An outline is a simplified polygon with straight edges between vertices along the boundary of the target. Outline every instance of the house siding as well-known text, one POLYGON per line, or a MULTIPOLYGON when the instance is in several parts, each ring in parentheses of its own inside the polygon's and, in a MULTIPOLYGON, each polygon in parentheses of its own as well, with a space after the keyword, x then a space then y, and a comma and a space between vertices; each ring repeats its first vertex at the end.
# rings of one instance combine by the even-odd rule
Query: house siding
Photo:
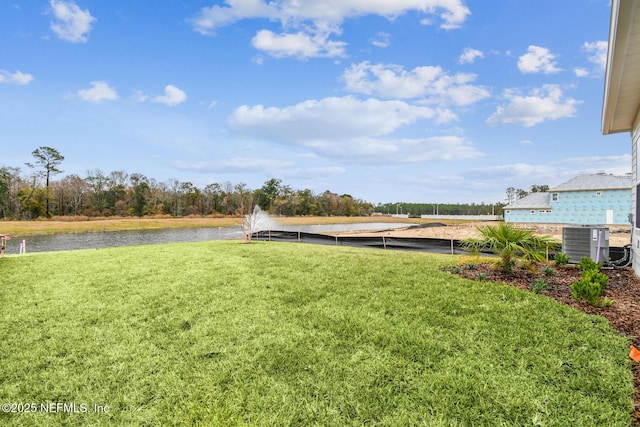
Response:
POLYGON ((632 226, 633 230, 632 235, 632 265, 636 275, 640 275, 640 239, 639 216, 637 199, 638 197, 638 181, 640 174, 638 171, 638 144, 640 140, 640 123, 639 116, 636 116, 635 122, 633 127, 632 136, 632 191, 631 200, 632 198, 632 226))
POLYGON ((632 207, 630 203, 631 189, 617 189, 613 190, 589 190, 549 192, 553 194, 559 194, 555 202, 551 196, 549 202, 550 208, 519 208, 515 209, 506 207, 504 214, 505 222, 524 223, 547 223, 570 224, 607 224, 607 210, 613 210, 613 221, 610 225, 625 225, 629 224, 628 217, 632 207))
POLYGON ((541 209, 535 208, 527 209, 521 208, 523 209, 509 209, 504 211, 504 216, 505 222, 518 223, 555 223, 552 213, 547 212, 549 209, 541 209))

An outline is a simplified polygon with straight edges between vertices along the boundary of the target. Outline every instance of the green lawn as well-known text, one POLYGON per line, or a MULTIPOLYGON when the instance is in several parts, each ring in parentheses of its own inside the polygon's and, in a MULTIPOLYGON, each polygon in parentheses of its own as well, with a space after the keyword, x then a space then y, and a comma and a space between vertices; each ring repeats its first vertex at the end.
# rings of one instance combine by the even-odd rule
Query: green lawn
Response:
POLYGON ((498 284, 467 281, 439 270, 457 261, 452 256, 289 243, 218 241, 9 256, 0 260, 0 403, 35 404, 39 412, 26 414, 0 413, 0 425, 295 425, 476 426, 486 425, 629 426, 633 387, 628 356, 628 340, 613 331, 602 317, 590 316, 539 295, 498 284), (94 413, 94 404, 108 407, 108 412, 94 413), (76 412, 66 412, 62 404, 76 404, 76 412), (41 403, 59 412, 42 413, 41 403))

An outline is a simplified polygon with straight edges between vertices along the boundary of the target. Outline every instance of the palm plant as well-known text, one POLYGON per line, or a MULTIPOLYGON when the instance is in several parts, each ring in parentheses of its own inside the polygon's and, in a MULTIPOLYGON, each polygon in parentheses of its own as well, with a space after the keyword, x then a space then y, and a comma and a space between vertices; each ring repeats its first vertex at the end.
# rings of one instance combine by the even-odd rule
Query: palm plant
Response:
POLYGON ((476 253, 480 251, 488 249, 497 254, 500 258, 499 264, 505 272, 511 273, 517 259, 523 259, 529 261, 540 262, 545 260, 545 254, 547 249, 551 249, 559 247, 560 243, 551 236, 537 236, 531 230, 519 229, 515 228, 512 224, 504 223, 494 226, 489 225, 478 227, 477 228, 481 236, 464 239, 463 243, 466 249, 476 253))

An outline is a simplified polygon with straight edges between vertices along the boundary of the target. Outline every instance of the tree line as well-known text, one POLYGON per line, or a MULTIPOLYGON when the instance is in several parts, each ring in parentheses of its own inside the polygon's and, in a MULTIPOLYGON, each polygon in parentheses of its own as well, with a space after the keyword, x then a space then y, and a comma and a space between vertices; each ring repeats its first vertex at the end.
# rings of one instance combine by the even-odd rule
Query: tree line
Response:
POLYGON ((504 203, 488 204, 483 202, 478 204, 474 203, 464 204, 442 203, 391 203, 379 204, 375 206, 375 212, 383 214, 407 214, 411 217, 418 217, 422 215, 502 215, 504 203))
MULTIPOLYGON (((441 203, 387 203, 374 206, 370 203, 347 194, 340 195, 328 190, 317 195, 309 189, 296 190, 283 183, 281 179, 271 178, 258 189, 250 189, 245 183, 213 182, 201 188, 188 181, 173 179, 161 182, 138 173, 129 173, 120 170, 106 173, 99 169, 90 170, 83 176, 72 174, 56 180, 55 176, 63 173, 61 167, 64 157, 54 148, 43 146, 33 151, 34 162, 25 164, 29 168, 26 172, 17 167, 0 166, 0 219, 31 219, 58 216, 111 217, 168 215, 176 217, 196 215, 201 216, 240 216, 250 213, 255 205, 272 215, 291 216, 367 216, 374 213, 419 215, 428 214, 451 215, 502 215, 503 203, 492 204, 480 203, 461 204, 441 203)), ((508 188, 507 200, 526 195, 525 191, 508 188)), ((547 186, 533 186, 531 191, 546 191, 547 186)))
POLYGON ((58 151, 50 147, 41 147, 31 152, 36 162, 27 164, 30 173, 24 173, 20 168, 0 166, 0 219, 31 219, 56 216, 84 216, 91 217, 169 215, 176 216, 244 215, 251 212, 256 204, 273 215, 295 216, 300 215, 337 216, 350 216, 371 215, 374 209, 371 204, 347 194, 339 195, 328 190, 320 194, 315 194, 309 189, 295 190, 278 179, 273 178, 265 182, 263 186, 255 190, 248 188, 245 183, 215 182, 201 188, 190 182, 173 179, 161 182, 138 173, 128 173, 124 171, 114 171, 106 173, 99 169, 88 171, 84 177, 74 174, 55 180, 54 176, 62 173, 61 164, 64 158, 58 151))
POLYGON ((539 185, 535 184, 530 187, 530 192, 522 189, 517 189, 513 187, 506 188, 506 196, 507 204, 510 204, 518 200, 523 198, 532 193, 543 192, 548 192, 550 187, 547 185, 539 185))

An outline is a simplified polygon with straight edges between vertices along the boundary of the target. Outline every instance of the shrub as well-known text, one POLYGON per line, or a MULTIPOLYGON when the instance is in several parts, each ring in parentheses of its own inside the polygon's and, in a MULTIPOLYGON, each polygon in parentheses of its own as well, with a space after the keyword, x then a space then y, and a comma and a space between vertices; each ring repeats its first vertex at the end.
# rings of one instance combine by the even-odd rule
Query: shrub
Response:
POLYGON ((556 272, 549 264, 542 269, 542 273, 546 276, 551 277, 549 276, 553 276, 557 273, 556 272))
MULTIPOLYGON (((599 306, 603 289, 600 281, 585 277, 571 285, 572 296, 575 300, 579 301, 584 299, 590 305, 599 306)), ((603 273, 596 272, 596 274, 601 274, 603 273)))
POLYGON ((554 259, 556 266, 562 266, 568 264, 570 260, 570 256, 562 252, 559 252, 555 254, 554 259))
POLYGON ((529 261, 523 261, 520 263, 520 267, 523 269, 528 271, 532 273, 537 273, 537 269, 538 271, 536 264, 529 261))
POLYGON ((614 302, 608 298, 602 298, 602 294, 608 282, 608 276, 600 272, 601 264, 594 261, 587 257, 583 257, 579 264, 582 271, 582 279, 571 285, 572 296, 576 301, 586 300, 587 304, 600 307, 605 306, 610 306, 614 302))
POLYGON ((532 291, 537 294, 540 294, 543 290, 548 289, 549 285, 549 283, 543 278, 537 278, 531 285, 532 291))
POLYGON ((486 249, 490 249, 500 257, 500 265, 505 272, 511 273, 517 259, 520 258, 529 261, 540 262, 545 260, 545 251, 556 247, 560 244, 550 236, 537 236, 531 230, 517 229, 511 224, 504 223, 494 226, 489 225, 477 228, 481 237, 464 239, 464 244, 466 249, 476 253, 486 249))
POLYGON ((583 273, 587 271, 593 270, 600 271, 602 266, 602 264, 600 263, 596 263, 595 261, 588 257, 583 257, 579 263, 578 264, 580 268, 583 273))

